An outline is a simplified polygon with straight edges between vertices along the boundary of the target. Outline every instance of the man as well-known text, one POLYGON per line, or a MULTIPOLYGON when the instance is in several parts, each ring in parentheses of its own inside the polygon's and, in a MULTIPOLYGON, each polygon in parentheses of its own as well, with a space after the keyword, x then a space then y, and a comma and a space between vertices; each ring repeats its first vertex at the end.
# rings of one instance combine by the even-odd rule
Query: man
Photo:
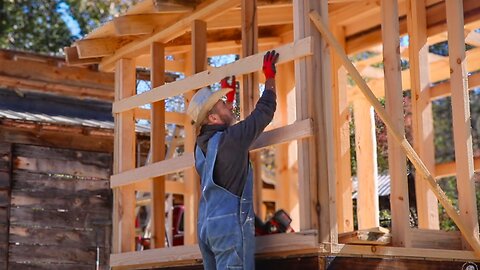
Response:
POLYGON ((249 163, 249 148, 272 120, 276 108, 275 67, 279 54, 273 51, 265 53, 263 63, 263 71, 266 78, 265 89, 254 110, 245 120, 234 124, 235 118, 232 108, 233 99, 230 93, 226 103, 219 98, 235 89, 235 81, 229 85, 223 80, 222 87, 231 86, 214 92, 208 88, 204 88, 198 91, 191 100, 187 112, 193 120, 197 126, 201 126, 196 142, 195 159, 195 166, 201 178, 201 196, 199 204, 198 223, 198 234, 199 246, 203 257, 204 269, 208 270, 239 269, 253 270, 255 266, 254 257, 255 246, 253 200, 253 178, 252 169, 249 163))

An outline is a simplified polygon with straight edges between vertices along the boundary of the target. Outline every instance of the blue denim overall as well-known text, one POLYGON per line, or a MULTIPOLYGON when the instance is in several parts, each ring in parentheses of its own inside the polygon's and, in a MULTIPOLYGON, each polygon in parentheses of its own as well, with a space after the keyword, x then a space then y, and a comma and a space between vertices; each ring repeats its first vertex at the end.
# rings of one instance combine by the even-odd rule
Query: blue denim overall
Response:
POLYGON ((247 180, 241 197, 239 197, 213 182, 213 171, 218 149, 218 144, 223 132, 217 132, 208 142, 206 157, 198 146, 196 148, 196 160, 195 165, 198 172, 201 177, 201 188, 202 192, 199 204, 198 223, 198 233, 199 245, 203 258, 204 270, 211 270, 238 269, 254 270, 254 251, 255 247, 254 228, 254 213, 252 201, 253 195, 253 180, 252 171, 250 166, 247 180))

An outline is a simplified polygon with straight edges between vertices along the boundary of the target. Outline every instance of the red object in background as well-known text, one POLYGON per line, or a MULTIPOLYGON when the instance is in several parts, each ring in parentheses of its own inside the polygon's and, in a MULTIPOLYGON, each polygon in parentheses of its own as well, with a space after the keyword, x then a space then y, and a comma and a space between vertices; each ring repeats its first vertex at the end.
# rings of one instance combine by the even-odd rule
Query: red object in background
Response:
MULTIPOLYGON (((255 217, 255 235, 262 235, 293 232, 294 230, 290 227, 291 221, 292 221, 290 217, 285 211, 281 209, 276 212, 271 218, 264 223, 257 217, 255 217)), ((174 205, 172 212, 172 231, 173 241, 172 245, 175 246, 184 245, 184 205, 174 205)), ((150 239, 138 236, 136 238, 137 248, 145 250, 150 248, 150 239)), ((137 217, 136 226, 139 226, 142 222, 137 217)))
POLYGON ((282 209, 280 209, 268 220, 264 223, 257 217, 255 217, 255 235, 263 235, 281 233, 286 233, 294 231, 290 226, 292 220, 288 214, 282 209))
POLYGON ((173 246, 183 245, 184 243, 184 206, 182 205, 175 205, 173 209, 172 228, 173 242, 173 246))

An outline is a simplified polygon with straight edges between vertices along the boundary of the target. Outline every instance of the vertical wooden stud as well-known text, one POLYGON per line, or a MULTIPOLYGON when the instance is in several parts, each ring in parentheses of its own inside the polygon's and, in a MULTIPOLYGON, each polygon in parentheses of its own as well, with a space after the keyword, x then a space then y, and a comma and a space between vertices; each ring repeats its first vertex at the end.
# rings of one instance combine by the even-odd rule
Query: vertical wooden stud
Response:
MULTIPOLYGON (((186 193, 184 198, 185 204, 185 229, 184 244, 192 244, 197 242, 196 232, 196 228, 198 212, 198 201, 200 189, 200 178, 193 167, 185 171, 185 181, 186 193)), ((186 75, 191 75, 205 70, 207 63, 207 36, 206 24, 204 21, 196 20, 192 24, 192 45, 191 66, 186 66, 186 75)), ((196 137, 196 129, 192 124, 190 119, 187 119, 185 125, 185 152, 193 152, 194 150, 196 137)), ((185 94, 184 94, 186 105, 187 107, 195 92, 196 91, 191 91, 185 94)))
POLYGON ((358 186, 357 197, 357 217, 359 230, 372 228, 379 226, 379 208, 377 172, 377 154, 376 143, 375 124, 373 108, 369 102, 363 98, 359 98, 354 101, 355 142, 356 149, 358 186))
MULTIPOLYGON (((470 237, 479 240, 479 233, 478 212, 476 204, 472 141, 469 97, 468 88, 468 73, 466 67, 464 32, 463 1, 447 0, 446 2, 449 54, 450 70, 451 72, 450 81, 452 89, 452 104, 454 143, 456 167, 457 185, 460 217, 465 223, 468 231, 466 237, 470 237)), ((471 248, 464 239, 463 244, 464 248, 471 248)))
MULTIPOLYGON (((283 144, 275 146, 276 155, 275 157, 276 175, 277 183, 275 187, 277 200, 276 201, 277 209, 283 209, 290 213, 291 213, 290 204, 290 181, 294 181, 289 176, 289 154, 288 152, 289 144, 283 144)), ((277 66, 277 71, 279 75, 277 79, 277 109, 275 115, 276 119, 275 120, 276 126, 284 126, 288 124, 287 95, 294 87, 294 67, 292 62, 277 66)))
MULTIPOLYGON (((336 54, 332 54, 332 76, 333 100, 332 100, 334 115, 334 120, 335 164, 337 175, 336 188, 337 217, 339 233, 353 231, 353 216, 352 193, 350 150, 350 145, 349 106, 347 98, 347 78, 346 71, 343 67, 340 59, 336 54)), ((345 46, 345 35, 343 26, 332 25, 333 32, 337 39, 345 46)))
MULTIPOLYGON (((116 253, 134 251, 135 247, 135 190, 133 185, 118 188, 114 190, 113 234, 114 232, 113 247, 113 252, 116 253)), ((133 110, 129 110, 121 113, 115 114, 114 165, 114 174, 135 168, 135 120, 133 110)), ((136 87, 136 73, 134 61, 131 59, 121 59, 117 61, 115 71, 115 100, 117 101, 127 97, 135 95, 136 87)))
MULTIPOLYGON (((154 248, 160 248, 165 246, 165 176, 160 176, 152 179, 151 181, 152 189, 151 187, 152 218, 153 225, 152 236, 152 243, 154 248)), ((157 162, 165 159, 165 101, 163 100, 152 103, 151 116, 151 131, 150 142, 152 158, 152 162, 157 162)), ((151 84, 152 88, 160 86, 165 83, 165 49, 163 44, 159 43, 153 43, 151 46, 151 84)))
POLYGON ((334 147, 333 122, 331 118, 333 111, 332 102, 330 53, 326 44, 309 19, 309 12, 314 9, 320 13, 324 21, 328 23, 328 1, 298 1, 293 1, 294 9, 294 40, 308 36, 312 36, 314 41, 314 55, 305 59, 295 60, 297 104, 297 120, 312 117, 315 124, 315 134, 314 138, 299 140, 299 168, 300 192, 303 198, 300 203, 301 223, 301 229, 319 229, 319 242, 328 243, 338 243, 338 230, 336 218, 335 186, 336 176, 334 162, 334 147))
MULTIPOLYGON (((429 96, 429 73, 426 15, 426 11, 425 0, 410 0, 406 2, 407 4, 407 24, 409 35, 409 48, 410 70, 412 110, 413 138, 413 143, 415 150, 423 160, 429 171, 435 174, 434 138, 432 108, 429 96)), ((418 218, 418 226, 422 229, 439 229, 438 202, 428 183, 420 174, 415 174, 415 181, 416 202, 418 218)))
MULTIPOLYGON (((246 57, 258 53, 258 31, 257 8, 257 0, 242 0, 241 12, 242 28, 242 57, 246 57)), ((258 73, 254 72, 254 73, 243 75, 243 86, 241 90, 241 105, 240 110, 242 119, 249 115, 253 109, 258 98, 258 73)), ((254 178, 254 208, 257 215, 262 219, 264 219, 266 215, 266 210, 262 200, 263 181, 261 175, 262 168, 261 163, 260 152, 250 154, 250 158, 253 164, 254 178)))
MULTIPOLYGON (((301 194, 299 202, 300 220, 300 230, 319 229, 319 206, 317 190, 318 190, 316 162, 315 143, 315 139, 312 137, 298 140, 298 166, 299 194, 301 194)), ((315 51, 315 56, 295 60, 295 81, 296 85, 295 89, 296 99, 296 114, 297 120, 301 120, 313 117, 313 83, 314 75, 312 74, 313 66, 313 59, 319 52, 317 44, 315 51)), ((309 7, 305 0, 293 0, 294 22, 294 40, 299 40, 310 35, 312 31, 309 22, 306 18, 309 11, 309 7)), ((314 44, 318 43, 320 37, 315 36, 314 44)))
MULTIPOLYGON (((385 95, 386 110, 395 125, 401 136, 405 137, 403 102, 403 94, 401 82, 401 74, 399 34, 398 7, 398 0, 381 0, 382 20, 383 56, 384 60, 385 82, 386 97, 385 95)), ((408 237, 409 221, 408 187, 406 177, 406 157, 401 148, 392 135, 388 134, 388 153, 389 171, 391 179, 391 193, 392 237, 393 245, 407 247, 410 245, 408 237)))

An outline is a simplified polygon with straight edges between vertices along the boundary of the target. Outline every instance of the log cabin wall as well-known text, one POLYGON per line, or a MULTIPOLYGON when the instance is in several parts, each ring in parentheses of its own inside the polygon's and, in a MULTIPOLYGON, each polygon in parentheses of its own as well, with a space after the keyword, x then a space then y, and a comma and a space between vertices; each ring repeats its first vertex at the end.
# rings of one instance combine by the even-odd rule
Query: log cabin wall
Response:
POLYGON ((0 269, 6 269, 8 258, 9 225, 8 217, 9 213, 10 192, 11 182, 11 175, 12 165, 11 144, 7 143, 0 142, 0 269))
POLYGON ((90 147, 85 141, 88 135, 72 132, 75 128, 45 131, 39 123, 23 123, 23 128, 13 120, 2 119, 0 142, 0 269, 73 269, 77 270, 95 269, 97 262, 100 269, 109 269, 108 257, 111 251, 111 223, 112 197, 108 179, 111 173, 113 136, 97 136, 90 134, 90 147), (51 146, 56 140, 61 148, 51 146), (67 143, 73 138, 78 141, 67 143), (98 145, 94 140, 103 142, 98 145), (38 136, 30 136, 36 132, 38 136))
POLYGON ((10 207, 9 257, 8 269, 73 269, 77 270, 94 269, 97 262, 101 269, 108 269, 108 256, 110 252, 111 240, 111 212, 112 200, 108 178, 111 172, 112 157, 110 153, 80 151, 39 146, 14 144, 12 154, 13 158, 12 183, 10 207))

